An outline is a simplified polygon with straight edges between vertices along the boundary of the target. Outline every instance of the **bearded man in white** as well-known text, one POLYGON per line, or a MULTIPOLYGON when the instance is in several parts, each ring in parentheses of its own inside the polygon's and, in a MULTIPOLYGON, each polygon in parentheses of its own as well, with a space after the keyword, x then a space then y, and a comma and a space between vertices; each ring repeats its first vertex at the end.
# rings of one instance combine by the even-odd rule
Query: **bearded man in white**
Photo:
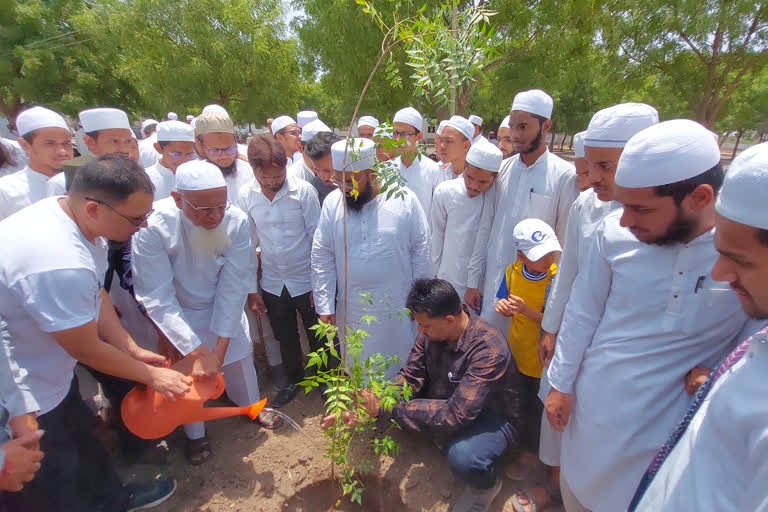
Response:
MULTIPOLYGON (((228 397, 240 407, 260 400, 258 381, 252 358, 252 345, 248 335, 244 308, 247 296, 256 281, 256 260, 247 217, 239 208, 230 205, 227 195, 227 185, 218 167, 205 161, 192 161, 179 166, 176 173, 175 189, 170 197, 155 203, 155 212, 148 221, 148 226, 133 239, 134 286, 137 299, 145 306, 150 317, 181 354, 192 361, 192 375, 199 378, 212 378, 220 371, 225 378, 228 397)), ((201 464, 211 455, 211 449, 205 437, 204 423, 198 422, 183 426, 187 437, 187 458, 193 464, 201 464)), ((268 429, 279 425, 273 414, 262 413, 255 421, 268 429)))

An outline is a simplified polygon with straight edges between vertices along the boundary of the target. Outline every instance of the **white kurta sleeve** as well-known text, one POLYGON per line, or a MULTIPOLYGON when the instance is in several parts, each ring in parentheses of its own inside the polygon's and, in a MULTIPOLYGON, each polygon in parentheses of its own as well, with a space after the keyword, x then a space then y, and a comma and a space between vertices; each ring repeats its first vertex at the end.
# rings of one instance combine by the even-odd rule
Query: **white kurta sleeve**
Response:
POLYGON ((574 383, 580 368, 585 352, 591 343, 604 312, 612 281, 612 275, 610 265, 603 255, 602 244, 602 226, 596 231, 592 245, 574 283, 565 311, 556 346, 554 356, 548 371, 548 377, 552 387, 563 393, 572 393, 574 383))
POLYGON ((561 243, 564 243, 569 216, 570 211, 574 202, 579 195, 579 191, 577 185, 577 177, 572 166, 571 172, 565 174, 561 177, 558 189, 558 202, 557 217, 555 223, 555 232, 558 239, 561 243))
POLYGON ((324 203, 318 224, 314 234, 311 255, 311 272, 313 295, 317 315, 327 315, 335 313, 337 282, 335 236, 336 222, 341 222, 342 218, 337 218, 336 209, 332 205, 334 198, 328 197, 324 203))
POLYGON ((768 482, 768 430, 762 425, 751 432, 747 440, 751 446, 749 452, 749 461, 751 480, 746 486, 744 500, 739 509, 760 512, 768 512, 768 492, 766 492, 766 482, 768 482))
POLYGON ((241 327, 241 320, 248 292, 254 276, 257 272, 255 250, 251 240, 249 223, 244 221, 238 224, 232 234, 232 243, 223 256, 226 260, 219 273, 213 307, 210 330, 218 336, 231 338, 241 327))
POLYGON ((410 255, 412 263, 412 273, 413 279, 433 277, 431 271, 430 248, 430 231, 425 213, 417 198, 413 195, 410 218, 409 233, 409 237, 410 255))
POLYGON ((431 253, 432 275, 437 276, 440 267, 443 249, 448 212, 446 210, 444 203, 444 194, 440 193, 447 189, 439 188, 433 198, 431 210, 431 253))
POLYGON ((484 203, 479 227, 475 239, 475 244, 468 268, 467 288, 473 288, 482 289, 490 236, 495 214, 497 195, 498 197, 498 180, 486 193, 484 199, 484 203))
POLYGON ((185 356, 197 348, 202 342, 186 320, 182 309, 178 301, 174 284, 174 271, 168 255, 164 248, 162 236, 152 227, 138 230, 132 241, 132 266, 134 290, 137 300, 143 304, 152 320, 161 330, 173 345, 185 356))
POLYGON ((559 331, 566 305, 571 293, 572 287, 578 272, 578 259, 580 236, 579 232, 581 208, 578 208, 578 203, 574 203, 571 209, 567 226, 562 255, 558 267, 554 285, 548 298, 541 324, 542 329, 551 333, 555 333, 559 331))

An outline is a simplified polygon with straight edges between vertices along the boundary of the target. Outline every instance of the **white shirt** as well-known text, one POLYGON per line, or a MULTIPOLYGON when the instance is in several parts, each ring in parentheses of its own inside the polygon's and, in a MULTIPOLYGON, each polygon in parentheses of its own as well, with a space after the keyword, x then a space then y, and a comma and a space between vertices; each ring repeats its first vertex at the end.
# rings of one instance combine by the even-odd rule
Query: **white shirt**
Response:
POLYGON ((320 205, 316 190, 304 180, 288 176, 283 186, 271 201, 264 194, 258 181, 254 181, 244 200, 246 211, 252 221, 261 249, 261 261, 262 265, 261 288, 271 294, 280 296, 285 285, 292 298, 312 291, 310 261, 313 236, 320 216, 320 205))
POLYGON ((688 510, 715 512, 730 510, 757 512, 768 512, 768 420, 768 413, 766 369, 768 365, 768 333, 762 320, 758 329, 764 329, 754 335, 747 352, 713 384, 711 389, 680 439, 660 468, 635 510, 639 512, 666 512, 688 510))
POLYGON ((463 301, 466 287, 469 262, 474 248, 474 241, 481 218, 485 198, 485 194, 474 197, 469 197, 463 176, 438 184, 433 197, 431 216, 431 236, 432 274, 451 283, 463 301))
POLYGON ((423 155, 419 155, 408 168, 406 167, 399 156, 393 161, 406 181, 405 185, 416 195, 425 213, 426 212, 431 212, 432 197, 438 184, 445 180, 447 176, 438 166, 436 162, 423 155))
POLYGON ((157 141, 157 135, 154 131, 150 136, 138 142, 139 152, 139 165, 145 168, 152 166, 159 161, 161 155, 154 147, 154 145, 157 141))
POLYGON ((250 228, 246 215, 235 205, 227 209, 222 224, 231 240, 231 245, 219 254, 201 255, 190 246, 191 223, 177 206, 171 197, 155 203, 155 211, 148 221, 148 226, 135 234, 132 243, 133 280, 136 297, 145 307, 150 317, 183 355, 187 355, 201 344, 212 350, 218 337, 231 337, 224 365, 249 356, 252 351, 244 310, 246 299, 256 279, 256 257, 250 234, 250 228))
POLYGON ((0 176, 4 176, 13 173, 22 169, 28 164, 29 160, 28 156, 17 141, 0 137, 0 144, 3 145, 13 161, 13 165, 7 164, 1 167, 0 168, 0 176))
POLYGON ((27 382, 43 414, 57 407, 69 391, 76 362, 53 337, 51 333, 78 327, 98 319, 103 276, 106 270, 106 243, 99 237, 94 245, 85 238, 76 224, 61 208, 57 198, 46 198, 28 207, 0 223, 0 240, 14 240, 13 250, 4 251, 0 257, 0 310, 7 321, 14 345, 14 360, 29 372, 27 382))
POLYGON ((552 333, 557 333, 560 327, 567 302, 580 265, 591 246, 592 234, 607 214, 621 207, 620 203, 613 201, 601 201, 593 190, 589 189, 581 193, 572 206, 569 215, 563 249, 554 284, 548 298, 541 324, 543 330, 552 333))
POLYGON ((154 195, 154 200, 157 201, 171 196, 171 191, 175 190, 175 173, 170 169, 164 166, 159 161, 156 163, 146 168, 145 171, 150 178, 155 188, 154 195))
MULTIPOLYGON (((337 325, 364 329, 371 335, 366 339, 361 361, 370 355, 379 352, 386 356, 398 355, 401 363, 405 362, 416 337, 416 325, 403 312, 407 295, 415 278, 430 277, 429 237, 426 217, 415 195, 405 187, 405 196, 386 199, 385 194, 379 194, 358 212, 347 209, 348 291, 348 321, 344 317, 344 265, 343 196, 338 188, 329 194, 324 201, 312 248, 312 282, 316 311, 320 315, 337 313, 337 325), (360 319, 365 315, 375 316, 377 320, 369 326, 360 319), (367 293, 373 304, 361 299, 361 293, 367 293)), ((392 378, 401 366, 396 364, 391 366, 387 375, 392 378)))
POLYGON ((0 221, 27 206, 47 197, 46 188, 49 177, 26 166, 25 168, 12 174, 0 178, 0 221))
POLYGON ((291 176, 295 178, 301 179, 308 182, 312 180, 315 175, 313 171, 307 166, 303 157, 299 159, 294 161, 291 165, 287 167, 287 176, 291 176))
POLYGON ((510 320, 495 312, 495 298, 500 278, 507 266, 516 261, 516 249, 512 235, 514 228, 519 222, 528 218, 539 218, 553 228, 561 244, 564 240, 570 208, 578 195, 575 170, 573 165, 546 150, 531 166, 526 166, 517 154, 503 161, 492 196, 496 200, 485 202, 491 205, 484 208, 483 215, 472 260, 485 260, 484 271, 484 284, 480 287, 480 279, 483 273, 479 269, 482 265, 473 265, 475 271, 469 273, 468 287, 481 289, 483 296, 482 316, 501 332, 506 332, 510 320))
POLYGON ((46 196, 48 197, 61 196, 66 195, 66 180, 65 173, 62 171, 49 179, 46 184, 46 196))
POLYGON ((252 168, 249 163, 237 158, 235 160, 236 166, 234 175, 224 176, 228 192, 228 200, 242 209, 242 204, 243 198, 250 188, 252 183, 255 179, 252 168))
POLYGON ((684 390, 684 376, 694 366, 711 367, 725 355, 747 319, 735 294, 728 285, 712 281, 709 275, 717 256, 713 243, 714 229, 685 244, 663 247, 641 243, 620 224, 622 209, 608 215, 594 233, 591 247, 579 270, 565 313, 548 376, 553 388, 574 395, 573 411, 562 437, 561 465, 563 477, 581 504, 595 512, 625 510, 645 469, 687 409, 691 398, 684 390))

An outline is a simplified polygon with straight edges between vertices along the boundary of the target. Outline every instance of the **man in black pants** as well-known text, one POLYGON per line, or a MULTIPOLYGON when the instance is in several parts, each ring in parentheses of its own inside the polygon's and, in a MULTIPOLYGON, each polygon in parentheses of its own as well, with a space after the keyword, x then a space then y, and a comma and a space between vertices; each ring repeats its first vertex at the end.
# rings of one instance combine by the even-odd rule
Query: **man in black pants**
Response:
POLYGON ((249 307, 255 311, 266 312, 280 346, 281 362, 270 361, 271 370, 277 393, 270 403, 272 407, 280 407, 291 401, 296 392, 296 385, 304 376, 298 328, 297 310, 301 315, 312 350, 318 349, 319 340, 309 328, 317 322, 311 291, 310 256, 313 236, 320 214, 320 205, 315 188, 304 180, 286 175, 287 158, 283 148, 273 137, 258 135, 252 138, 248 150, 248 157, 256 178, 251 187, 244 195, 243 206, 254 225, 254 231, 261 249, 262 273, 260 283, 261 294, 249 294, 249 307))

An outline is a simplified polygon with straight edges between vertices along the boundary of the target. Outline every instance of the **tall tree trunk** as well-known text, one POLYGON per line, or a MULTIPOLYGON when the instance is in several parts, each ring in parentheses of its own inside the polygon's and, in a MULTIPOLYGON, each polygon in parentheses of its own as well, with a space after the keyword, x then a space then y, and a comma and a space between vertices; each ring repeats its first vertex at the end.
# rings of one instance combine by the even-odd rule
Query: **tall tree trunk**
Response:
POLYGON ((737 132, 737 136, 732 153, 731 158, 733 160, 736 156, 737 152, 740 141, 744 132, 743 128, 737 132))
POLYGON ((554 149, 555 135, 554 130, 551 134, 549 146, 552 151, 554 149))
POLYGON ((9 127, 14 130, 16 129, 15 124, 15 119, 21 111, 23 107, 22 99, 17 96, 12 96, 10 100, 7 102, 0 98, 0 112, 8 121, 9 127))
POLYGON ((561 141, 560 147, 560 151, 563 151, 564 147, 565 141, 568 137, 568 135, 569 134, 565 133, 562 140, 561 141))

